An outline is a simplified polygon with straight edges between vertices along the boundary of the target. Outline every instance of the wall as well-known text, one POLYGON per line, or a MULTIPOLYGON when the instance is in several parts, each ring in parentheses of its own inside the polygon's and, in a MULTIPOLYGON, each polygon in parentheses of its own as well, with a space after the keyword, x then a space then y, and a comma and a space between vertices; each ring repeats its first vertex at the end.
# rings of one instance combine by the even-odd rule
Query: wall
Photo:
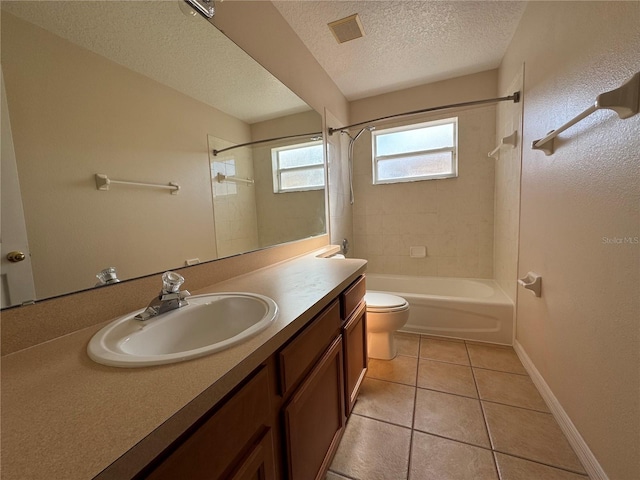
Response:
MULTIPOLYGON (((369 260, 368 271, 379 273, 480 278, 493 278, 493 248, 494 160, 487 158, 487 153, 494 148, 495 126, 495 105, 417 116, 401 122, 383 124, 380 128, 457 116, 459 120, 458 157, 458 178, 372 186, 371 147, 371 135, 367 131, 359 138, 354 147, 354 185, 355 201, 353 213, 355 256, 369 260), (409 258, 409 246, 427 246, 427 258, 409 258)), ((392 114, 446 104, 496 97, 498 72, 494 70, 356 101, 351 104, 351 123, 392 114)))
MULTIPOLYGON (((494 214, 494 277, 496 281, 510 298, 515 303, 517 291, 518 242, 520 205, 520 179, 522 159, 522 113, 524 101, 524 97, 519 103, 507 102, 501 103, 497 106, 496 125, 496 146, 500 144, 503 138, 517 133, 515 146, 504 145, 495 155, 495 191, 494 214)), ((504 96, 510 95, 517 91, 523 92, 523 73, 521 68, 507 87, 500 90, 499 95, 504 96)))
POLYGON ((350 108, 345 98, 338 88, 270 1, 238 1, 216 2, 216 13, 212 22, 232 40, 318 112, 323 113, 326 106, 341 122, 347 122, 350 108))
POLYGON ((525 352, 610 479, 627 480, 637 479, 640 468, 640 290, 640 244, 640 174, 638 157, 640 150, 640 114, 622 121, 611 111, 597 112, 561 135, 554 154, 548 157, 530 148, 531 143, 593 104, 596 95, 619 86, 640 69, 640 2, 530 2, 500 68, 500 89, 508 85, 525 62, 524 124, 519 275, 531 270, 543 275, 543 296, 538 299, 520 289, 518 293, 516 346, 525 352))
POLYGON ((89 287, 95 283, 95 274, 105 267, 116 266, 122 279, 183 265, 186 259, 210 260, 217 257, 215 242, 206 135, 213 132, 228 139, 241 141, 249 139, 249 126, 238 120, 19 19, 7 13, 2 14, 2 59, 32 257, 37 297, 43 298, 89 287), (170 195, 167 191, 114 186, 107 192, 97 191, 94 178, 95 173, 107 174, 110 178, 166 184, 172 180, 181 186, 180 195, 170 195), (126 241, 129 249, 119 248, 126 241))
MULTIPOLYGON (((326 232, 325 203, 325 190, 314 190, 299 192, 274 193, 273 186, 272 148, 310 141, 310 137, 297 138, 260 144, 253 146, 253 169, 256 181, 255 190, 258 218, 258 233, 261 246, 267 246, 300 238, 301 232, 305 232, 305 236, 313 236, 326 232)), ((273 120, 251 124, 252 140, 281 137, 279 136, 322 132, 322 117, 315 111, 311 111, 279 118, 273 120)))

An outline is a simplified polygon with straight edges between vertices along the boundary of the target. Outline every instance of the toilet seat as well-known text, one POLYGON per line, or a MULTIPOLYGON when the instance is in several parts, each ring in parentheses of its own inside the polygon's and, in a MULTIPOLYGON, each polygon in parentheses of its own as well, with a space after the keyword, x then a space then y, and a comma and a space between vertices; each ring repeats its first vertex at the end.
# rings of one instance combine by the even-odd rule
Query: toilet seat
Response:
POLYGON ((367 311, 370 312, 375 313, 396 312, 405 310, 409 308, 409 303, 404 298, 390 294, 381 292, 367 291, 365 295, 365 301, 367 305, 367 311))

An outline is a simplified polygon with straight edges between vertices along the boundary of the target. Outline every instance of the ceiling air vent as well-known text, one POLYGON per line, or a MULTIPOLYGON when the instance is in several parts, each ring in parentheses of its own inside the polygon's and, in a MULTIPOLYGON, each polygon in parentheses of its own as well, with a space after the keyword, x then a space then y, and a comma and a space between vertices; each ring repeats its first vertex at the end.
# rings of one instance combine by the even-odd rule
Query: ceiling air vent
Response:
POLYGON ((344 43, 364 36, 363 28, 357 13, 348 17, 329 23, 328 25, 335 38, 338 43, 344 43))

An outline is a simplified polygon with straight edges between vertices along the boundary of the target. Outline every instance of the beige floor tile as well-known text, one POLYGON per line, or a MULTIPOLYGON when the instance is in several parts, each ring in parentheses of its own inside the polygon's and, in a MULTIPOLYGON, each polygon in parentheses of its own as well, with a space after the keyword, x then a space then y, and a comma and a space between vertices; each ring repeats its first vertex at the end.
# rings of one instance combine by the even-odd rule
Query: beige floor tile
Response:
POLYGON ((532 480, 536 479, 545 480, 588 480, 587 476, 580 475, 522 459, 506 455, 499 453, 495 453, 496 460, 501 480, 532 480))
POLYGON ((471 369, 470 367, 435 361, 420 358, 418 372, 418 387, 426 388, 435 390, 477 398, 477 393, 471 369))
POLYGON ((397 348, 397 354, 402 355, 416 357, 418 356, 418 353, 420 341, 420 336, 416 334, 402 333, 395 333, 395 340, 397 348))
POLYGON ((526 408, 547 412, 549 411, 544 401, 531 379, 527 376, 474 368, 474 373, 479 394, 481 399, 526 408))
POLYGON ((415 393, 415 387, 369 378, 364 379, 359 396, 354 408, 353 413, 381 420, 411 428, 412 424, 413 416, 415 393))
POLYGON ((465 365, 470 365, 465 345, 464 343, 454 342, 429 338, 422 338, 420 348, 420 357, 435 360, 465 365))
POLYGON ((450 342, 465 343, 465 341, 461 339, 439 336, 422 334, 420 338, 428 338, 437 340, 450 341, 450 342))
POLYGON ((480 446, 490 448, 490 443, 486 431, 485 424, 480 402, 475 399, 428 390, 418 389, 416 401, 414 429, 480 446))
POLYGON ((326 480, 349 480, 349 479, 333 472, 329 471, 326 476, 325 479, 326 480))
MULTIPOLYGON (((498 480, 497 474, 491 452, 492 451, 414 431, 409 480, 498 480)), ((387 477, 394 480, 401 477, 387 477)))
POLYGON ((412 430, 356 415, 351 415, 341 442, 330 468, 331 471, 359 480, 386 480, 407 478, 411 431, 412 430))
POLYGON ((370 359, 367 373, 367 377, 384 380, 411 385, 416 385, 416 375, 418 358, 398 355, 393 359, 388 361, 384 360, 370 359))
POLYGON ((527 374, 515 352, 511 347, 496 346, 475 344, 468 343, 467 348, 472 366, 482 368, 520 374, 527 374))
POLYGON ((490 436, 494 450, 555 466, 568 469, 580 473, 585 473, 583 467, 551 414, 539 412, 493 403, 483 402, 483 406, 490 436))

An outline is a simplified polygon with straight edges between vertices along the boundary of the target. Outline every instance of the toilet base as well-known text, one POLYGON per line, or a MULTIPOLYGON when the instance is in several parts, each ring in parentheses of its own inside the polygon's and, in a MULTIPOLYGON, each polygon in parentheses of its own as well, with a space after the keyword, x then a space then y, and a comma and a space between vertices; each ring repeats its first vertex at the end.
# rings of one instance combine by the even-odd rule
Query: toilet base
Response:
POLYGON ((368 357, 373 359, 388 360, 394 359, 397 353, 397 349, 393 332, 381 332, 379 333, 368 333, 368 357))

